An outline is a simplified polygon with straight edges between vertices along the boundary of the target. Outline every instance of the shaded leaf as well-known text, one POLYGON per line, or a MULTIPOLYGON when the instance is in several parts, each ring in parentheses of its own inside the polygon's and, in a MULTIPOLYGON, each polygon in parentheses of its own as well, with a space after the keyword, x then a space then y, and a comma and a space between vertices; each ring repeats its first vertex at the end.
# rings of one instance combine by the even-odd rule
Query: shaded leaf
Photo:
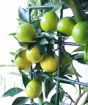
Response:
POLYGON ((72 59, 78 61, 79 63, 86 64, 85 60, 84 59, 84 54, 83 53, 79 53, 77 54, 71 55, 72 59))
POLYGON ((13 87, 15 88, 12 88, 7 91, 3 94, 3 97, 12 96, 14 96, 19 93, 23 91, 23 89, 17 87, 13 87))
POLYGON ((27 75, 23 72, 20 70, 19 70, 22 76, 22 80, 25 87, 26 87, 26 86, 30 80, 28 77, 28 75, 27 75))
POLYGON ((12 35, 15 36, 17 34, 15 33, 11 33, 8 35, 12 35))
POLYGON ((62 75, 79 75, 77 76, 81 77, 78 73, 73 66, 69 65, 71 66, 66 66, 62 67, 61 74, 62 75))
POLYGON ((88 87, 82 87, 83 90, 88 93, 88 87))
MULTIPOLYGON (((51 101, 49 101, 55 105, 56 96, 56 92, 51 98, 51 101)), ((60 100, 61 102, 64 96, 64 92, 61 91, 60 94, 60 98, 59 96, 60 100)))
POLYGON ((84 51, 84 47, 82 46, 81 46, 77 48, 72 52, 75 52, 84 51))
POLYGON ((88 62, 88 41, 87 39, 84 49, 84 59, 87 64, 88 62))
POLYGON ((49 93, 53 88, 55 85, 55 83, 49 78, 45 78, 44 81, 44 87, 45 95, 46 99, 49 93))
POLYGON ((19 7, 18 13, 21 20, 23 20, 25 22, 29 22, 29 20, 28 11, 26 9, 19 7))
POLYGON ((13 101, 12 105, 23 105, 27 102, 29 98, 27 97, 18 97, 13 101))

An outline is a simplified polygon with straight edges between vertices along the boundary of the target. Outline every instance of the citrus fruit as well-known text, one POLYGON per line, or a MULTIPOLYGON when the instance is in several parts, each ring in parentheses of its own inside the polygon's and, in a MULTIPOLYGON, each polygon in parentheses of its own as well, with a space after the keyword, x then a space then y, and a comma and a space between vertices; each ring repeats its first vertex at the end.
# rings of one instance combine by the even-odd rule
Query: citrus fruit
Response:
POLYGON ((40 26, 43 31, 48 32, 52 32, 56 30, 57 28, 57 24, 59 20, 55 12, 51 10, 51 11, 46 12, 41 18, 40 22, 40 26))
POLYGON ((16 37, 18 41, 23 42, 29 42, 33 40, 34 38, 35 40, 36 35, 36 31, 33 25, 29 23, 24 23, 20 25, 17 30, 17 34, 14 36, 16 37))
POLYGON ((62 35, 70 36, 72 34, 72 30, 75 24, 76 24, 75 20, 69 17, 64 17, 60 19, 57 25, 57 31, 63 33, 62 35))
POLYGON ((40 65, 44 72, 52 72, 56 71, 56 70, 58 66, 58 59, 56 55, 52 56, 48 54, 46 55, 44 55, 42 61, 41 59, 40 65))
POLYGON ((16 66, 20 69, 24 69, 25 70, 30 68, 32 64, 29 60, 28 62, 28 59, 26 57, 26 50, 21 50, 17 55, 15 58, 14 62, 16 66))
POLYGON ((27 59, 31 62, 33 63, 37 63, 40 62, 41 58, 42 60, 42 55, 40 54, 40 50, 38 46, 35 46, 30 49, 27 49, 26 54, 27 59))
POLYGON ((42 87, 41 84, 36 80, 35 79, 31 80, 27 85, 26 88, 26 92, 27 96, 31 98, 35 98, 40 96, 42 91, 42 87))
POLYGON ((84 45, 85 44, 87 39, 88 39, 88 21, 80 21, 82 22, 78 22, 74 27, 72 31, 72 37, 73 39, 76 43, 84 45))

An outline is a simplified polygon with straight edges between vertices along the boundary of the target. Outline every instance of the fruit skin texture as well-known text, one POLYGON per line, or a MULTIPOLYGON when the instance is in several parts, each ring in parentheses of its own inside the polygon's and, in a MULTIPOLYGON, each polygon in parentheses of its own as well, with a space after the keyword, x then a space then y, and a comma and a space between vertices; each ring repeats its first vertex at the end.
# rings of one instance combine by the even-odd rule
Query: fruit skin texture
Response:
POLYGON ((40 24, 41 29, 46 32, 52 32, 56 30, 57 28, 57 24, 59 20, 59 19, 55 13, 54 11, 49 11, 47 12, 41 17, 40 24))
POLYGON ((53 56, 49 55, 44 55, 42 61, 41 59, 40 65, 44 72, 52 72, 56 71, 56 70, 58 67, 58 59, 56 55, 53 56))
POLYGON ((39 63, 42 58, 42 54, 41 56, 39 48, 38 46, 35 46, 29 50, 26 51, 26 56, 29 61, 33 63, 39 63))
POLYGON ((74 26, 74 27, 72 31, 72 37, 73 39, 76 43, 84 45, 85 44, 87 39, 88 39, 88 21, 82 21, 78 23, 74 26))
POLYGON ((35 98, 41 95, 42 90, 42 86, 41 85, 37 80, 34 79, 32 80, 27 84, 26 88, 26 92, 27 96, 31 98, 35 98))
POLYGON ((27 60, 26 55, 26 50, 21 50, 23 51, 20 51, 18 55, 15 59, 14 62, 16 66, 20 69, 21 69, 25 70, 30 68, 32 64, 32 63, 27 60))
POLYGON ((75 20, 69 17, 64 17, 60 19, 57 25, 57 31, 61 32, 62 33, 67 36, 71 36, 73 27, 74 27, 76 23, 75 20))
POLYGON ((36 38, 36 31, 33 25, 29 23, 24 23, 22 24, 18 27, 16 36, 15 37, 19 40, 17 41, 24 42, 29 42, 36 38))

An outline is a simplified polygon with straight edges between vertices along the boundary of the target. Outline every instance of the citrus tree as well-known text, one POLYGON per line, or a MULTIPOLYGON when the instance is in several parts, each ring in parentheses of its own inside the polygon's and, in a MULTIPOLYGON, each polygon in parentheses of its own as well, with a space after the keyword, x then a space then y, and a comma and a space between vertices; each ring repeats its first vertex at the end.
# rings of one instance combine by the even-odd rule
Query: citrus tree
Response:
MULTIPOLYGON (((17 40, 20 46, 20 49, 17 49, 13 62, 18 69, 22 77, 22 81, 24 85, 24 90, 20 88, 13 88, 4 93, 3 96, 13 96, 19 93, 20 92, 25 91, 26 95, 27 96, 21 97, 17 97, 12 104, 13 105, 58 105, 63 102, 67 99, 71 100, 70 101, 69 105, 74 104, 74 105, 78 105, 78 103, 84 94, 87 94, 88 90, 86 86, 88 85, 79 81, 80 75, 76 70, 73 64, 73 60, 75 60, 83 64, 87 64, 88 62, 88 39, 88 24, 87 15, 86 10, 87 12, 87 6, 88 2, 85 0, 83 3, 83 0, 78 0, 80 1, 74 0, 29 0, 27 8, 24 8, 20 7, 18 11, 19 19, 18 17, 18 22, 19 24, 16 32, 11 34, 15 39, 13 40, 17 40), (77 83, 78 91, 77 98, 75 99, 64 90, 63 85, 63 84, 67 84, 72 85, 76 90, 76 85, 77 83), (67 52, 65 48, 66 43, 68 45, 75 45, 79 47, 76 49, 71 53, 67 52), (67 8, 69 8, 73 11, 73 16, 64 17, 63 11, 67 8), (71 44, 64 42, 70 37, 72 37, 75 43, 69 43, 71 44), (73 77, 75 77, 75 80, 73 80, 73 77), (51 94, 53 90, 54 94, 51 94)), ((85 99, 82 105, 86 105, 88 100, 88 99, 87 95, 86 95, 85 99)))

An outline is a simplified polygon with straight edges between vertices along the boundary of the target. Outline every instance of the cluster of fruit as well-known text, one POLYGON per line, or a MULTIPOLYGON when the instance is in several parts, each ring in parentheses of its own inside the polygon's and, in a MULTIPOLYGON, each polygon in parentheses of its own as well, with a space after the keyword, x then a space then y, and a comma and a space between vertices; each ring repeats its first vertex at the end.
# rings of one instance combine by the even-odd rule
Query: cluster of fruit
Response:
MULTIPOLYGON (((87 22, 82 22, 76 23, 74 19, 75 18, 69 17, 64 17, 60 19, 58 17, 54 11, 51 10, 47 12, 40 18, 40 27, 43 32, 53 32, 57 31, 63 34, 60 35, 68 37, 71 36, 73 37, 74 41, 80 44, 85 44, 86 40, 88 36, 88 30, 87 32, 88 26, 87 22)), ((16 66, 20 69, 25 70, 31 68, 32 64, 40 64, 41 69, 45 72, 51 73, 57 70, 59 62, 58 60, 58 56, 54 53, 52 57, 50 54, 46 53, 42 55, 39 46, 36 44, 35 44, 31 47, 31 49, 29 45, 29 47, 23 49, 23 48, 19 51, 18 52, 15 58, 14 62, 16 66)), ((34 41, 35 41, 38 36, 34 25, 30 23, 25 23, 25 22, 20 25, 19 26, 16 34, 15 37, 19 42, 26 43, 30 43, 34 41)), ((30 98, 34 98, 38 97, 41 94, 42 90, 41 85, 38 80, 33 79, 27 84, 26 89, 27 94, 30 98)))

